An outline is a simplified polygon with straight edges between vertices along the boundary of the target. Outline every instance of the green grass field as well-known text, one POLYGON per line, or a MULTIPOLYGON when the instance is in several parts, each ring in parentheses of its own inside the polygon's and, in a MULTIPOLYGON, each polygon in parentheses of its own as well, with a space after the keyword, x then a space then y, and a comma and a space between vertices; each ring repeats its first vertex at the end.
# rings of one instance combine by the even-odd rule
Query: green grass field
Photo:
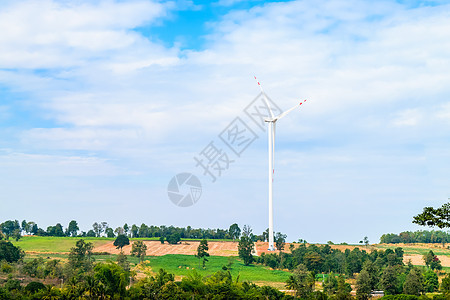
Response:
MULTIPOLYGON (((437 248, 430 246, 429 248, 419 247, 418 247, 413 244, 405 246, 402 246, 405 255, 424 255, 430 251, 431 250, 433 251, 435 255, 450 255, 450 249, 437 248)), ((396 250, 394 249, 401 246, 391 245, 376 245, 375 247, 378 249, 382 249, 384 250, 389 249, 396 250)))
MULTIPOLYGON (((14 245, 19 247, 23 250, 27 252, 38 252, 61 253, 70 252, 70 249, 75 246, 76 242, 82 238, 78 237, 52 237, 30 236, 25 236, 18 241, 10 240, 14 245)), ((83 239, 87 242, 91 242, 96 247, 109 242, 114 241, 114 238, 97 238, 87 237, 83 239)))
POLYGON ((245 266, 239 258, 235 257, 230 257, 214 256, 208 257, 208 261, 205 269, 202 268, 201 263, 195 256, 175 254, 168 255, 147 257, 146 260, 151 267, 152 271, 156 272, 161 268, 178 276, 185 276, 194 269, 203 276, 207 276, 222 269, 223 266, 228 266, 230 263, 230 270, 233 277, 235 279, 239 276, 240 281, 265 282, 284 282, 287 280, 291 273, 280 270, 271 270, 270 268, 260 265, 255 265, 245 266))

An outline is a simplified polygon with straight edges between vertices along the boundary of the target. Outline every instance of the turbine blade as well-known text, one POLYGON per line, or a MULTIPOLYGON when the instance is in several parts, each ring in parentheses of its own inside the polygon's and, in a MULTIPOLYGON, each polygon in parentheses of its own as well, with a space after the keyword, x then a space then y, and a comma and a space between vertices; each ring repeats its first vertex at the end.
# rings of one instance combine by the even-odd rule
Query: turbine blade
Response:
POLYGON ((293 110, 299 106, 300 106, 307 101, 306 99, 300 102, 300 103, 289 109, 283 112, 274 118, 275 121, 280 119, 287 115, 289 113, 293 110))
POLYGON ((263 89, 261 84, 260 83, 257 79, 255 75, 254 77, 257 82, 259 86, 265 102, 268 108, 270 115, 271 119, 275 118, 274 117, 273 113, 268 100, 266 95, 263 89))

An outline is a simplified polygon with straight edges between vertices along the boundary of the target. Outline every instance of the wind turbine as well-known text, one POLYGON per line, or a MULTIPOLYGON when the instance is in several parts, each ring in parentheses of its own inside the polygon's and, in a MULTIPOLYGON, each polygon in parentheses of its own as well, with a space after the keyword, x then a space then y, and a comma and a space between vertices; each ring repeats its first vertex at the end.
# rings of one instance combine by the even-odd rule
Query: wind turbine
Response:
POLYGON ((260 82, 254 77, 257 82, 259 86, 270 115, 269 117, 264 120, 268 123, 268 131, 269 165, 269 244, 268 251, 275 251, 274 243, 273 216, 273 186, 274 164, 274 150, 275 142, 276 122, 285 116, 293 110, 298 107, 302 105, 306 100, 303 101, 291 108, 287 110, 276 116, 274 116, 273 112, 270 106, 269 102, 260 82))

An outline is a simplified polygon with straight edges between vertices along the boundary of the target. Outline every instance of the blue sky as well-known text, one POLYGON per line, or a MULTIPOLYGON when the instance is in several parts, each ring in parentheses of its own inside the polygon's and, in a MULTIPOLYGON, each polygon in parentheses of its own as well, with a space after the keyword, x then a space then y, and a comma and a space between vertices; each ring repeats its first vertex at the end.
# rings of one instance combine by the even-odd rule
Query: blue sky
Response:
POLYGON ((421 229, 410 222, 426 206, 439 206, 449 198, 450 76, 449 4, 445 1, 232 1, 75 1, 3 1, 0 6, 0 219, 35 220, 43 229, 60 221, 65 227, 73 218, 87 231, 94 222, 107 221, 113 228, 126 223, 224 228, 234 223, 251 225, 256 234, 267 228, 267 138, 265 132, 253 124, 244 111, 260 92, 253 75, 261 81, 267 94, 283 110, 307 98, 307 103, 280 121, 277 128, 274 196, 275 230, 287 233, 289 242, 301 238, 313 242, 357 242, 367 235, 375 243, 383 233, 421 229), (237 116, 251 127, 258 138, 238 157, 228 153, 233 161, 214 184, 193 161, 211 141, 227 150, 218 136, 237 116), (179 172, 193 172, 203 183, 203 195, 193 207, 181 208, 172 204, 167 195, 167 184, 179 172))

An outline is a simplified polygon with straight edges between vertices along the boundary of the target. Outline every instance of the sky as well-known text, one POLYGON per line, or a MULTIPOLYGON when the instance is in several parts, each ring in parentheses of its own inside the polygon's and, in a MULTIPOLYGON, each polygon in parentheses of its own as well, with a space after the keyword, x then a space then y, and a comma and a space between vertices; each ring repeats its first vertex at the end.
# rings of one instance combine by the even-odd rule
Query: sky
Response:
POLYGON ((227 228, 234 223, 250 225, 257 235, 268 227, 268 144, 266 128, 258 125, 247 112, 261 99, 256 76, 275 107, 285 110, 305 99, 305 103, 277 123, 275 151, 274 200, 274 230, 286 233, 288 242, 303 239, 312 242, 358 243, 366 235, 373 244, 385 233, 427 229, 412 224, 412 218, 426 206, 439 206, 448 201, 450 186, 450 23, 449 1, 371 1, 355 0, 241 1, 237 0, 191 1, 98 0, 92 1, 4 0, 0 5, 0 220, 16 219, 34 221, 42 228, 59 223, 66 227, 71 220, 77 220, 82 230, 88 231, 94 222, 106 221, 113 229, 126 223, 204 228, 227 228), (201 196, 193 206, 181 207, 169 201, 168 184, 179 173, 192 173, 201 183, 201 196), (247 130, 248 138, 240 137, 240 151, 232 152, 230 131, 236 123, 247 130), (220 172, 211 165, 208 173, 195 161, 215 154, 220 172))

